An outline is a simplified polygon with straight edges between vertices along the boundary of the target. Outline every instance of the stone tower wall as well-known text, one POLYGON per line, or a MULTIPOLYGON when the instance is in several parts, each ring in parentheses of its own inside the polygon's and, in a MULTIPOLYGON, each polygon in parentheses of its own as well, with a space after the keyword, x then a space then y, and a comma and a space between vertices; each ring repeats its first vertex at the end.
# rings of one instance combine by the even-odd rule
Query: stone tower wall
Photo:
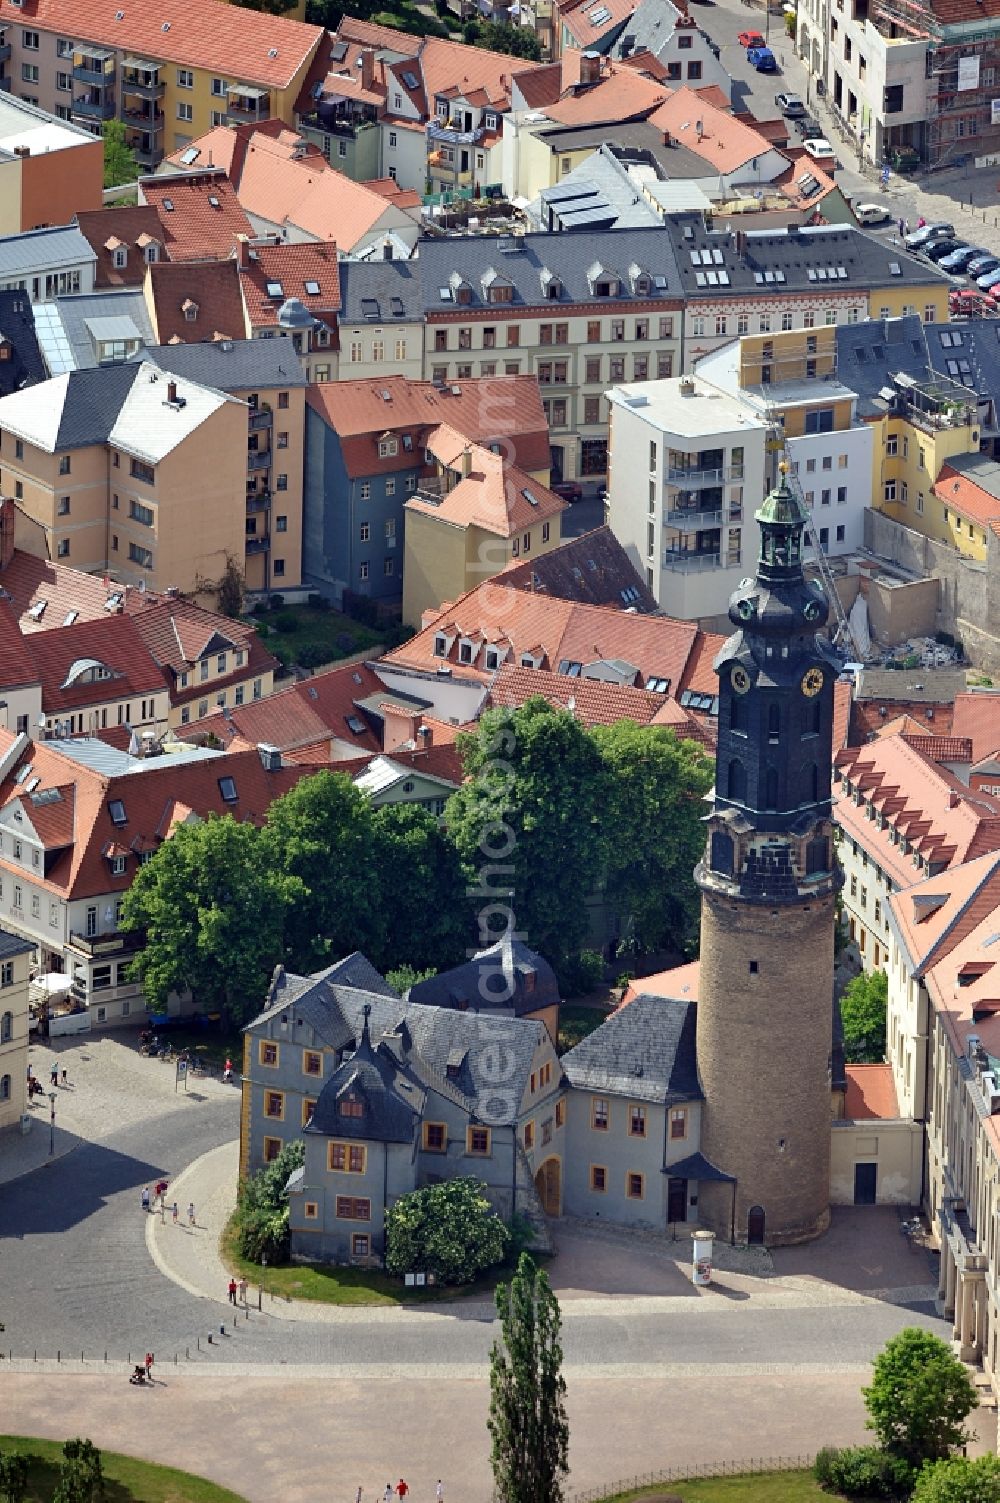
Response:
MULTIPOLYGON (((735 1240, 746 1241, 749 1207, 761 1205, 766 1215, 765 1240, 768 1246, 803 1240, 825 1231, 829 1221, 831 1099, 829 1079, 834 922, 833 886, 822 895, 782 905, 755 904, 703 889, 697 1049, 704 1103, 700 1149, 715 1166, 736 1177, 735 1240)), ((731 1237, 733 1185, 701 1183, 699 1217, 720 1236, 731 1237)))

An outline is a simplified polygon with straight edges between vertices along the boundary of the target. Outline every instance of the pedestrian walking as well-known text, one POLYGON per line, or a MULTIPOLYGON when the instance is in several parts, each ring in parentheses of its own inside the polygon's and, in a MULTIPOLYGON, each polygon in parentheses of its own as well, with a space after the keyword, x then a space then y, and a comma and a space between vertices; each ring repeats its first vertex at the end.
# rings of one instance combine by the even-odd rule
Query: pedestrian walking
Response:
POLYGON ((383 1503, 392 1503, 393 1493, 392 1483, 387 1483, 383 1497, 383 1503))
POLYGON ((905 221, 901 216, 898 221, 898 226, 899 236, 902 238, 905 232, 905 221))
POLYGON ((245 1306, 247 1303, 247 1299, 248 1285, 245 1277, 241 1277, 239 1284, 239 1294, 240 1302, 245 1306))
POLYGON ((58 1062, 54 1061, 51 1067, 50 1076, 50 1082, 52 1087, 56 1087, 58 1084, 58 1062))
POLYGON ((442 1480, 439 1478, 436 1485, 435 1496, 438 1503, 444 1503, 444 1492, 442 1480))
POLYGON ((237 1284, 235 1279, 231 1278, 228 1287, 228 1294, 229 1302, 235 1307, 237 1303, 237 1284))
POLYGON ((362 1498, 363 1490, 361 1486, 357 1487, 356 1499, 356 1503, 362 1503, 362 1498))
POLYGON ((142 1210, 149 1213, 150 1207, 150 1192, 148 1186, 144 1186, 141 1192, 141 1202, 142 1210))
POLYGON ((63 1067, 61 1071, 61 1085, 64 1087, 68 1087, 68 1076, 66 1067, 63 1067))
POLYGON ((187 1209, 188 1224, 193 1228, 196 1224, 195 1207, 193 1202, 190 1202, 187 1209))
POLYGON ((147 1352, 145 1356, 145 1366, 147 1381, 152 1382, 151 1374, 154 1363, 154 1356, 151 1352, 147 1352))
POLYGON ((172 1221, 175 1226, 178 1222, 179 1212, 178 1203, 174 1200, 172 1207, 172 1221))
POLYGON ((409 1491, 409 1486, 401 1477, 395 1490, 401 1500, 405 1498, 409 1491))

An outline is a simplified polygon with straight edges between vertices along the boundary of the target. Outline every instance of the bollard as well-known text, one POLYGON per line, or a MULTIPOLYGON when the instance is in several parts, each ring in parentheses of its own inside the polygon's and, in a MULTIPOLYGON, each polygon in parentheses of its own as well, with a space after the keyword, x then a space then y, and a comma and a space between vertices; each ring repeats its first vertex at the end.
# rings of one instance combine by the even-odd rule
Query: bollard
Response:
POLYGON ((213 1335, 209 1332, 207 1339, 209 1345, 213 1344, 213 1335))
POLYGON ((220 1336, 225 1336, 226 1333, 225 1324, 224 1322, 220 1322, 219 1331, 220 1336))
POLYGON ((61 1350, 57 1350, 57 1363, 61 1363, 61 1350))
POLYGON ((106 1365, 108 1361, 108 1355, 106 1350, 105 1352, 104 1357, 104 1361, 106 1365))
POLYGON ((197 1345, 196 1349, 200 1352, 200 1338, 201 1337, 197 1338, 197 1345))

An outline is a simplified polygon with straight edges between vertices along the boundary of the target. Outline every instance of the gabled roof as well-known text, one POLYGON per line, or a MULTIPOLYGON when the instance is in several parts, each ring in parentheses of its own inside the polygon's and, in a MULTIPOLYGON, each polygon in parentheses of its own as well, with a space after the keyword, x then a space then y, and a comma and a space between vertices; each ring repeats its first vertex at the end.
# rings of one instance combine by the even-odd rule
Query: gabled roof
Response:
POLYGON ((252 235, 253 229, 231 183, 222 169, 186 172, 165 177, 146 177, 139 180, 140 201, 155 208, 161 225, 160 236, 165 242, 169 259, 173 261, 198 261, 227 258, 232 253, 234 238, 238 235, 252 235))
POLYGON ((702 1099, 698 1078, 695 1039, 696 1003, 668 997, 640 995, 626 1007, 617 1010, 602 1025, 562 1057, 562 1068, 573 1087, 660 1105, 702 1099))
POLYGON ((157 341, 162 344, 174 342, 191 343, 222 338, 241 339, 248 333, 239 282, 238 266, 233 259, 219 262, 155 263, 147 269, 147 295, 151 308, 157 341))
MULTIPOLYGON (((406 509, 462 529, 473 526, 507 540, 533 525, 558 516, 569 504, 514 464, 505 463, 503 456, 476 444, 468 446, 470 471, 461 475, 452 489, 438 499, 424 499, 418 494, 406 501, 406 509)), ((424 447, 443 463, 452 467, 461 463, 461 446, 465 440, 443 425, 426 435, 424 447), (447 442, 450 436, 458 439, 458 455, 453 443, 447 442)))
POLYGON ((223 617, 179 597, 158 598, 136 591, 130 591, 126 604, 129 617, 150 654, 160 667, 170 670, 171 701, 175 704, 204 695, 204 685, 193 682, 186 693, 180 686, 177 678, 205 655, 240 650, 245 655, 242 667, 233 666, 225 676, 218 676, 212 680, 212 689, 278 669, 278 661, 267 651, 255 629, 244 622, 223 617))
POLYGON ((757 132, 725 111, 717 108, 688 88, 675 89, 651 117, 652 123, 674 137, 689 150, 704 158, 712 171, 730 175, 770 149, 757 132))
POLYGON ((202 719, 187 732, 191 738, 214 734, 226 746, 238 735, 245 743, 274 745, 283 750, 334 738, 352 748, 351 753, 378 753, 382 745, 368 718, 359 713, 356 702, 385 688, 379 676, 365 663, 339 664, 319 671, 306 680, 296 682, 250 704, 202 719))
POLYGON ((78 620, 101 620, 110 612, 105 608, 116 594, 121 600, 113 608, 122 609, 127 591, 125 586, 111 584, 98 575, 79 570, 15 549, 12 558, 0 574, 0 588, 25 635, 49 630, 63 622, 72 612, 78 620))
POLYGON ((308 383, 291 338, 218 340, 208 343, 153 345, 143 351, 143 358, 166 372, 230 394, 238 394, 280 387, 304 387, 308 383))
POLYGON ((1000 473, 1000 465, 995 461, 982 462, 982 456, 970 456, 980 464, 958 466, 950 462, 945 464, 931 488, 933 492, 946 508, 953 509, 965 520, 976 522, 986 533, 1000 518, 1000 496, 994 493, 1000 473))
POLYGON ((465 963, 414 984, 407 994, 408 1002, 472 1012, 497 1012, 518 1017, 560 1004, 560 992, 556 975, 547 961, 521 941, 506 936, 494 945, 480 951, 465 963))
POLYGON ((143 346, 155 344, 155 336, 141 288, 122 287, 59 297, 49 302, 35 304, 32 311, 39 344, 49 376, 54 376, 75 370, 93 369, 106 360, 102 344, 110 339, 127 345, 132 342, 140 352, 143 346))
POLYGON ((972 738, 972 758, 976 762, 1000 749, 1000 694, 979 690, 959 693, 955 696, 952 728, 954 735, 972 738))
POLYGON ((643 614, 656 614, 659 609, 657 602, 607 524, 575 538, 566 540, 558 547, 535 559, 511 562, 502 573, 503 581, 516 589, 594 605, 606 605, 643 614))
POLYGON ((292 297, 299 299, 315 318, 335 314, 341 307, 340 272, 335 244, 303 243, 274 245, 257 244, 248 248, 249 266, 241 266, 240 277, 248 316, 253 329, 277 326, 279 311, 285 300, 292 297))
MULTIPOLYGON (((665 702, 661 694, 617 684, 568 677, 560 673, 521 667, 514 663, 505 663, 498 671, 490 687, 489 695, 491 706, 519 706, 530 698, 541 696, 555 706, 569 709, 584 726, 614 724, 626 718, 644 726, 652 723, 665 702)), ((687 720, 685 712, 680 711, 682 719, 687 720)))
POLYGON ((20 631, 15 613, 6 599, 0 599, 0 690, 7 690, 39 683, 41 678, 40 671, 20 631))
POLYGON ((0 20, 7 25, 22 25, 28 14, 33 27, 155 60, 162 60, 221 73, 245 82, 277 88, 287 88, 324 36, 322 28, 286 18, 226 5, 216 0, 171 0, 168 20, 163 11, 140 6, 119 8, 118 0, 31 0, 29 12, 7 0, 0 0, 0 20))
POLYGON ((551 122, 565 126, 606 124, 615 125, 622 122, 650 117, 670 96, 670 89, 631 70, 617 67, 603 73, 599 81, 589 87, 565 90, 555 102, 544 106, 544 113, 551 122))
POLYGON ((894 1120, 900 1117, 891 1064, 879 1064, 850 1064, 846 1066, 847 1089, 845 1101, 845 1118, 851 1120, 894 1120))
POLYGON ((372 1046, 366 1014, 357 1048, 337 1069, 324 1085, 304 1131, 308 1134, 386 1143, 411 1141, 423 1106, 423 1094, 413 1090, 413 1084, 387 1049, 372 1046), (353 1110, 344 1111, 347 1104, 353 1110))
POLYGON ((78 211, 74 220, 96 255, 95 285, 98 289, 116 287, 140 287, 144 279, 146 262, 143 244, 139 243, 141 237, 147 237, 161 247, 165 244, 165 236, 156 207, 151 204, 127 204, 88 211, 78 211), (113 240, 126 250, 126 265, 122 268, 115 266, 113 240))
POLYGON ((132 619, 125 616, 109 616, 102 620, 81 621, 67 627, 49 622, 54 629, 38 631, 30 637, 30 653, 42 686, 42 708, 47 715, 111 700, 121 700, 151 692, 163 692, 165 682, 162 672, 146 646, 132 619), (109 671, 109 677, 88 680, 80 666, 91 662, 109 671))
POLYGON ((564 26, 579 47, 585 49, 594 45, 597 40, 624 26, 636 8, 637 0, 602 0, 599 5, 590 0, 556 0, 557 19, 554 24, 564 26))
POLYGON ((907 955, 912 974, 919 979, 925 971, 957 946, 990 914, 1000 909, 1000 854, 995 850, 892 895, 889 901, 896 927, 907 955))
MULTIPOLYGON (((0 277, 25 279, 33 273, 80 266, 93 265, 96 261, 95 253, 77 225, 73 224, 64 226, 51 226, 0 237, 0 277)), ((16 13, 18 20, 23 21, 24 15, 11 9, 9 0, 2 0, 0 15, 6 24, 13 24, 16 13)))

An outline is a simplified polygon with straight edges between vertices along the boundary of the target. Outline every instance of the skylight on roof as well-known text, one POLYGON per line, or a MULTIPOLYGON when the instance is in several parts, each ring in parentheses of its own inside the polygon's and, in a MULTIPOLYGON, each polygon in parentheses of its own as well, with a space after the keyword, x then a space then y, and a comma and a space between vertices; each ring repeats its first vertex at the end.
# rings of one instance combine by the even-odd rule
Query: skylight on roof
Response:
POLYGON ((893 261, 889 263, 889 271, 892 276, 901 276, 902 274, 900 263, 893 261))
POLYGON ((47 788, 31 794, 32 803, 37 807, 61 801, 62 796, 58 788, 47 788))
POLYGON ((79 616, 79 611, 74 609, 68 612, 63 621, 63 626, 70 626, 75 623, 79 616))
POLYGON ((191 165, 196 161, 200 154, 200 149, 196 147, 189 147, 181 154, 180 161, 183 165, 191 165))
POLYGON ((16 785, 22 784, 28 776, 31 770, 31 763, 27 762, 21 766, 16 775, 14 781, 16 785))
POLYGON ((170 212, 174 212, 174 204, 172 200, 166 197, 162 202, 162 206, 165 211, 170 212))
POLYGON ((284 295, 281 281, 267 280, 266 287, 267 296, 272 299, 282 299, 284 295))
POLYGON ((27 611, 27 615, 36 622, 41 620, 48 604, 47 600, 40 600, 33 603, 27 611))
POLYGON ((41 780, 38 776, 31 778, 26 785, 26 791, 31 794, 40 784, 41 780))
POLYGON ((304 282, 304 289, 307 294, 311 296, 319 295, 320 291, 320 284, 314 279, 309 279, 304 282))
POLYGON ((236 802, 238 797, 235 781, 232 776, 224 776, 218 780, 221 795, 224 801, 230 803, 236 802))
POLYGON ((414 89, 418 88, 418 80, 416 74, 411 70, 405 70, 401 76, 403 81, 407 88, 414 89))
POLYGON ((703 288, 706 284, 706 274, 700 271, 695 274, 696 285, 703 288))
POLYGON ((346 722, 348 727, 354 734, 359 735, 364 733, 365 729, 365 724, 359 717, 351 715, 347 717, 346 722))
POLYGON ((401 298, 397 296, 392 296, 390 300, 391 313, 396 316, 402 316, 404 312, 404 306, 401 298))
POLYGON ((117 826, 121 826, 127 823, 127 816, 124 802, 120 799, 111 799, 108 804, 108 812, 113 823, 117 826))
POLYGON ((439 296, 441 301, 447 302, 452 300, 452 291, 450 287, 439 287, 439 296))

